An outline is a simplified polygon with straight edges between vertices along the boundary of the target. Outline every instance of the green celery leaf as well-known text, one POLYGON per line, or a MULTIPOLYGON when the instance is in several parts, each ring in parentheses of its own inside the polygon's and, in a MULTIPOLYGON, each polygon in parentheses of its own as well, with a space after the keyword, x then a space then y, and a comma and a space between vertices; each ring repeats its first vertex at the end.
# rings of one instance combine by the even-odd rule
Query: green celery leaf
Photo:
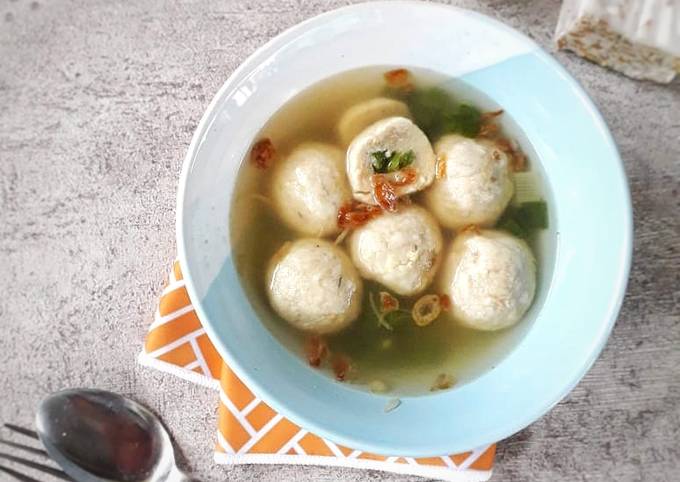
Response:
POLYGON ((546 229, 548 226, 548 211, 546 202, 542 200, 522 203, 517 210, 516 217, 518 221, 526 230, 541 229, 546 229))
POLYGON ((521 203, 519 206, 509 206, 497 224, 497 228, 505 230, 518 237, 523 238, 527 238, 531 232, 541 229, 547 229, 548 225, 548 216, 547 205, 544 200, 521 203))
POLYGON ((466 104, 461 104, 455 116, 457 127, 455 131, 466 137, 475 137, 478 135, 481 128, 481 112, 474 107, 466 104))
POLYGON ((458 133, 467 137, 474 137, 478 134, 481 127, 481 112, 474 107, 467 104, 458 104, 444 89, 436 88, 417 89, 408 96, 407 102, 416 124, 433 140, 442 135, 451 132, 458 133))
POLYGON ((407 102, 415 123, 432 139, 443 132, 444 124, 444 119, 447 113, 455 111, 457 107, 455 101, 451 98, 447 92, 440 88, 436 88, 417 89, 408 96, 407 102))
POLYGON ((507 231, 511 234, 517 237, 524 239, 528 237, 528 232, 512 217, 508 217, 503 219, 498 223, 497 228, 503 230, 507 231))

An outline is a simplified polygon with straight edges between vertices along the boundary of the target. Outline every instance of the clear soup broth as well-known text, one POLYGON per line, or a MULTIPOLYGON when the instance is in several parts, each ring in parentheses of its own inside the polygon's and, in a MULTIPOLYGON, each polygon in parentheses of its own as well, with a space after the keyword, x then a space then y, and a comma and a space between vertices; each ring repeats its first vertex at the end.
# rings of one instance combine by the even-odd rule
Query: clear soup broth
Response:
MULTIPOLYGON (((331 354, 342 354, 351 363, 352 369, 343 383, 357 388, 403 395, 421 395, 439 388, 457 388, 494 368, 519 342, 530 326, 544 299, 554 255, 555 233, 549 226, 545 229, 531 231, 526 238, 536 259, 537 271, 537 286, 533 304, 522 320, 512 327, 498 331, 481 331, 460 326, 446 310, 430 325, 420 328, 408 316, 396 317, 389 330, 379 324, 370 305, 369 295, 377 296, 380 291, 390 291, 376 282, 364 280, 362 308, 358 319, 341 332, 322 337, 331 354), (443 375, 453 383, 437 386, 443 375)), ((257 169, 247 156, 239 170, 230 218, 234 259, 244 289, 259 318, 281 343, 306 361, 306 348, 310 335, 294 328, 273 311, 267 297, 266 274, 269 261, 284 243, 304 237, 292 231, 282 222, 272 204, 270 196, 273 169, 257 169)), ((285 104, 262 129, 256 140, 268 137, 276 148, 276 162, 285 162, 286 156, 300 143, 308 141, 324 142, 341 147, 337 131, 338 121, 346 109, 360 102, 379 96, 398 96, 386 83, 384 74, 393 67, 371 67, 346 72, 324 80, 301 92, 285 104)), ((503 108, 464 82, 420 69, 409 69, 412 82, 417 88, 438 87, 450 94, 456 101, 474 106, 482 112, 490 112, 503 108)), ((497 120, 504 136, 515 141, 527 158, 527 172, 532 180, 532 189, 544 200, 550 199, 538 161, 518 126, 505 112, 497 120)), ((435 293, 436 280, 427 290, 413 297, 399 297, 402 307, 410 307, 422 294, 435 293)), ((442 228, 445 252, 455 235, 451 230, 442 228)), ((332 362, 326 361, 317 368, 334 378, 332 362)), ((420 204, 421 192, 411 196, 414 203, 420 204)))

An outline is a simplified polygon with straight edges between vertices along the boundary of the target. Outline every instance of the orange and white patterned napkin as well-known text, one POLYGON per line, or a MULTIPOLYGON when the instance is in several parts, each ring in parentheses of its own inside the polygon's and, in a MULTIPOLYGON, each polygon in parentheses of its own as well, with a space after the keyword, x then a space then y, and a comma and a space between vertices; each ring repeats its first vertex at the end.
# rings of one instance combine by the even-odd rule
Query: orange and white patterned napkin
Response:
POLYGON ((397 473, 418 475, 448 481, 462 482, 485 481, 491 477, 495 448, 495 444, 460 454, 423 458, 381 456, 345 447, 319 437, 296 425, 273 410, 247 387, 223 361, 206 334, 193 308, 183 281, 179 263, 175 261, 167 286, 164 290, 139 359, 140 363, 219 391, 219 418, 215 462, 222 464, 288 464, 327 465, 384 470, 397 473))

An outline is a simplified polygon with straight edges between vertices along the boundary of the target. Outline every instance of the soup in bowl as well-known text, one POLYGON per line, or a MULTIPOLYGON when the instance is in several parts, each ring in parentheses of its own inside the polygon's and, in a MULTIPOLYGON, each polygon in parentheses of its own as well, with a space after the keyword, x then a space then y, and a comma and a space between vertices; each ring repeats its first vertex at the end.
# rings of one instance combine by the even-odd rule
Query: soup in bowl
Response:
POLYGON ((396 395, 416 395, 461 386, 498 364, 524 334, 545 296, 546 281, 537 286, 537 279, 549 280, 555 248, 555 231, 550 229, 547 187, 538 162, 520 147, 520 142, 530 149, 519 127, 492 101, 470 86, 427 70, 374 66, 343 72, 312 85, 280 107, 258 134, 240 167, 231 206, 230 230, 234 262, 243 288, 260 319, 280 342, 316 369, 355 388, 396 395))
POLYGON ((335 442, 361 450, 390 455, 430 456, 469 450, 510 435, 542 415, 578 382, 604 345, 622 300, 630 261, 631 231, 630 201, 619 157, 599 114, 574 81, 529 39, 497 22, 470 12, 431 4, 392 2, 352 6, 314 18, 282 34, 250 57, 224 85, 208 109, 192 141, 180 181, 178 215, 178 249, 189 293, 208 334, 225 361, 259 397, 297 424, 335 442), (408 48, 393 40, 408 30, 408 48))

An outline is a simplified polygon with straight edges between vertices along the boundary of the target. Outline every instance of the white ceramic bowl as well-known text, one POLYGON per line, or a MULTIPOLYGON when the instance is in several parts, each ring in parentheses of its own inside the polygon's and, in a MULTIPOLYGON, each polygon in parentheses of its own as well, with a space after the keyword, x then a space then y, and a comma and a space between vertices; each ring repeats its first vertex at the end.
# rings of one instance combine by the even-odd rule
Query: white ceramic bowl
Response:
POLYGON ((460 452, 502 439, 536 420, 570 391, 596 359, 615 321, 625 289, 630 264, 632 231, 631 207, 625 177, 615 145, 597 110, 575 81, 557 63, 525 36, 494 20, 472 12, 434 4, 407 2, 384 2, 354 5, 313 18, 279 35, 248 58, 226 82, 208 108, 196 132, 185 161, 179 188, 177 235, 180 258, 190 296, 209 335, 222 356, 250 388, 278 411, 306 429, 344 445, 375 453, 420 456, 460 452), (392 65, 430 69, 467 82, 501 106, 523 131, 527 149, 534 152, 548 184, 551 222, 555 243, 553 269, 541 272, 539 298, 526 323, 530 328, 514 349, 497 367, 460 388, 427 396, 403 398, 400 408, 385 414, 385 397, 366 393, 335 382, 313 370, 277 342, 258 319, 241 289, 231 256, 228 216, 238 168, 261 127, 285 102, 315 82, 342 71, 370 65, 392 65))

